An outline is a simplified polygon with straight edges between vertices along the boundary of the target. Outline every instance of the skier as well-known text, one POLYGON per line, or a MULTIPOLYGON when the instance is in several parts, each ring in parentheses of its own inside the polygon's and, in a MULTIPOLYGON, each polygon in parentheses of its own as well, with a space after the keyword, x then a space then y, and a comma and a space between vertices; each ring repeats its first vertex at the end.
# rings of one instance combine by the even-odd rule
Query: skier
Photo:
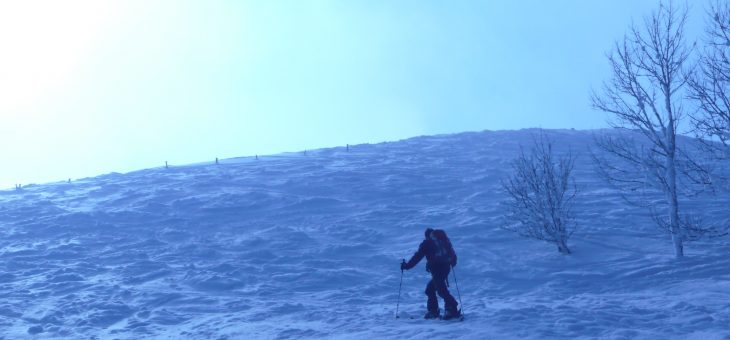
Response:
POLYGON ((417 265, 424 256, 427 260, 426 269, 432 276, 426 287, 425 293, 428 297, 426 319, 440 318, 440 311, 436 292, 444 300, 445 314, 442 318, 446 320, 460 317, 461 313, 457 308, 457 303, 453 296, 449 293, 447 280, 452 266, 456 265, 457 257, 451 243, 443 230, 427 228, 425 232, 425 240, 420 244, 418 249, 407 263, 404 259, 401 264, 401 270, 408 270, 417 265))

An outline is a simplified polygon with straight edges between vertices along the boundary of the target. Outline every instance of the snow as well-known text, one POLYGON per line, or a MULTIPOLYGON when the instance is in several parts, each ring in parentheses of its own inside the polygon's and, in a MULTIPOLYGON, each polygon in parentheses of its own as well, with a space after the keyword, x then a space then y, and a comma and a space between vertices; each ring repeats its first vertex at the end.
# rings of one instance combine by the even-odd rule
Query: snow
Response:
MULTIPOLYGON (((629 205, 595 176, 587 148, 595 131, 547 130, 559 151, 571 150, 577 156, 575 173, 581 192, 575 203, 579 229, 568 242, 574 255, 560 255, 552 245, 522 238, 499 228, 504 192, 499 188, 521 144, 527 147, 537 131, 521 130, 426 136, 390 143, 356 145, 298 153, 220 160, 220 164, 208 163, 106 175, 74 181, 29 186, 19 190, 0 191, 0 337, 19 338, 299 339, 304 338, 360 339, 488 338, 728 339, 730 335, 730 244, 723 238, 688 243, 685 260, 675 261, 669 236, 658 233, 646 211, 629 205), (424 289, 429 277, 422 264, 404 273, 399 319, 395 318, 401 259, 410 257, 422 240, 425 227, 445 228, 460 256, 456 271, 466 322, 422 320, 425 309, 424 289)), ((695 206, 706 207, 712 221, 728 221, 727 195, 695 197, 695 206)), ((457 296, 453 275, 450 290, 457 296)))

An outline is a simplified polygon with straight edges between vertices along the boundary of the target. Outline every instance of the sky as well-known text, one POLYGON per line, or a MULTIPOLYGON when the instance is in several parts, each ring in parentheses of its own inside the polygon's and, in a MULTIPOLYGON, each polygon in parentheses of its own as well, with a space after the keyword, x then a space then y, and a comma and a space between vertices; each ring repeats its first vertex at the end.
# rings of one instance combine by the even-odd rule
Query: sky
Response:
MULTIPOLYGON (((610 77, 606 54, 632 23, 658 7, 657 0, 499 0, 482 1, 362 0, 340 1, 288 0, 236 1, 232 0, 24 1, 0 0, 0 147, 0 188, 12 188, 15 184, 44 183, 163 166, 166 160, 171 166, 242 156, 262 155, 344 145, 397 140, 420 135, 536 127, 589 129, 606 127, 606 115, 590 108, 589 93, 610 77)), ((699 37, 705 1, 692 1, 688 37, 699 37)))

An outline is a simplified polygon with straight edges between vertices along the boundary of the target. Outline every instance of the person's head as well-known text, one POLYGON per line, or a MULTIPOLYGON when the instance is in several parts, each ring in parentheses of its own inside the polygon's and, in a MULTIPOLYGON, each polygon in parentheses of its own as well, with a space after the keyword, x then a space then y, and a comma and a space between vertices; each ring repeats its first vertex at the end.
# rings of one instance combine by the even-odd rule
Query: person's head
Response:
POLYGON ((425 231, 425 239, 429 239, 434 229, 430 228, 427 228, 425 231))

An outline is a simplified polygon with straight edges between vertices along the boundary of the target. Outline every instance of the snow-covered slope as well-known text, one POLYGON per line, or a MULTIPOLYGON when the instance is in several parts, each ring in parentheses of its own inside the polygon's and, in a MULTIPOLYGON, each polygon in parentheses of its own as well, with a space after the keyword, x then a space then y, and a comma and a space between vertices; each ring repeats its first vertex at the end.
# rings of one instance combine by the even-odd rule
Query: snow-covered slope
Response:
MULTIPOLYGON (((562 256, 551 245, 521 238, 499 228, 503 193, 500 186, 521 143, 528 146, 536 130, 525 130, 419 137, 397 142, 326 149, 265 157, 222 160, 220 164, 202 164, 108 175, 65 183, 44 184, 0 193, 0 335, 9 338, 116 338, 283 339, 287 338, 404 339, 451 338, 481 339, 536 338, 668 338, 729 339, 730 328, 730 244, 724 239, 690 243, 685 261, 674 261, 670 240, 658 233, 644 210, 628 206, 595 176, 587 150, 593 132, 564 130, 548 131, 558 148, 578 155, 576 174, 581 191, 576 207, 580 228, 569 242, 574 255, 562 256), (404 274, 399 319, 394 319, 400 277, 399 262, 414 253, 426 227, 445 228, 461 258, 456 271, 466 322, 423 321, 427 275, 422 264, 404 274)), ((706 208, 708 219, 728 219, 730 212, 718 196, 693 202, 706 208)), ((456 285, 452 276, 451 289, 456 296, 456 285)))

